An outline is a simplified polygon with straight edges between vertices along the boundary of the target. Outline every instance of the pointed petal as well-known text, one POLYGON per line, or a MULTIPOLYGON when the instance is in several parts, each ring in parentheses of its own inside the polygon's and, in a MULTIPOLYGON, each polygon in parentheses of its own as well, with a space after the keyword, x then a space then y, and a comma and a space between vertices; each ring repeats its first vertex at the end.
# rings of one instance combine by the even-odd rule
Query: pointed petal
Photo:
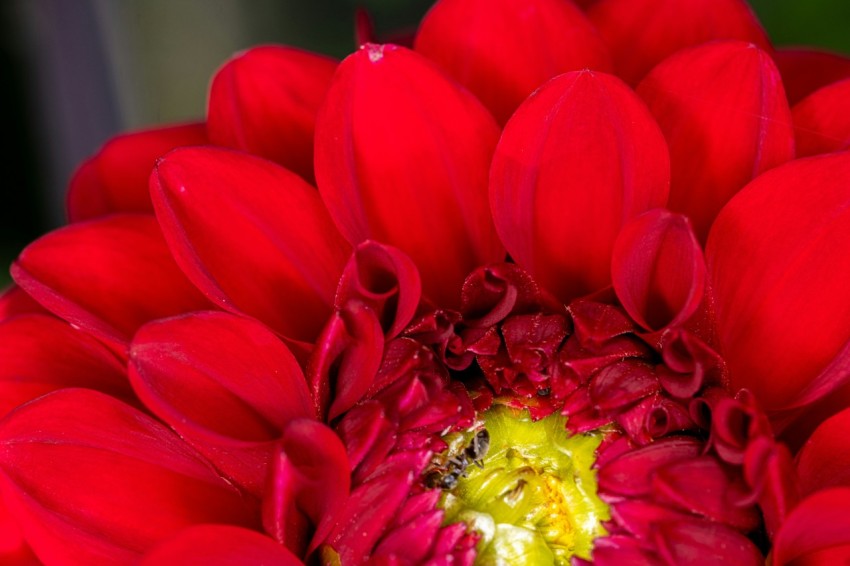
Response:
POLYGON ((797 153, 799 157, 845 150, 850 148, 850 114, 847 110, 847 102, 850 97, 850 78, 820 88, 793 107, 792 112, 796 137, 797 153))
POLYGON ((206 126, 202 122, 158 128, 119 135, 106 143, 102 149, 79 167, 71 180, 67 199, 68 215, 71 223, 118 212, 149 213, 153 211, 149 195, 148 180, 157 159, 176 147, 207 144, 206 126))
POLYGON ((209 304, 182 274, 172 258, 154 218, 143 215, 113 215, 100 219, 71 225, 47 234, 26 247, 12 267, 12 275, 18 285, 54 314, 110 343, 123 348, 137 328, 146 322, 188 311, 209 308, 209 304))
POLYGON ((767 37, 750 7, 742 0, 692 0, 685 2, 678 0, 601 0, 588 9, 588 15, 610 48, 614 61, 615 73, 631 84, 637 84, 644 75, 657 64, 678 50, 719 39, 736 39, 754 43, 764 49, 771 49, 767 37))
POLYGON ((496 227, 511 256, 546 289, 565 302, 602 288, 610 283, 610 258, 615 239, 625 221, 650 208, 663 206, 666 202, 669 179, 669 163, 666 145, 659 129, 641 102, 628 87, 615 77, 604 73, 581 71, 561 75, 544 85, 522 105, 507 124, 495 155, 491 172, 490 197, 496 227))
POLYGON ((492 226, 486 193, 487 171, 500 130, 490 115, 469 93, 461 89, 422 56, 401 47, 368 44, 341 63, 316 125, 316 174, 321 195, 337 225, 349 241, 355 244, 369 238, 398 247, 415 261, 421 275, 424 295, 443 307, 460 305, 460 290, 465 276, 477 266, 504 259, 504 252, 492 226))
POLYGON ((796 467, 802 491, 805 495, 824 488, 841 486, 850 488, 850 438, 846 435, 850 427, 850 409, 846 409, 824 421, 815 431, 799 452, 796 459, 796 467))
POLYGON ((641 82, 638 91, 664 132, 670 149, 672 176, 669 208, 688 215, 700 240, 704 242, 712 221, 725 203, 753 177, 794 157, 794 139, 790 113, 777 69, 768 54, 748 43, 733 41, 716 42, 680 52, 661 63, 641 82))
POLYGON ((229 311, 254 316, 288 338, 308 341, 314 339, 329 314, 338 280, 350 253, 350 248, 335 229, 315 190, 295 175, 267 161, 235 151, 210 148, 188 148, 175 151, 159 161, 151 182, 152 197, 160 224, 178 263, 192 281, 218 304, 229 311))
POLYGON ((299 175, 307 181, 313 183, 313 137, 316 115, 338 63, 332 59, 295 48, 275 45, 267 45, 253 48, 237 54, 216 72, 210 88, 207 120, 210 139, 215 144, 246 151, 276 162, 299 175))
POLYGON ((101 393, 79 389, 67 389, 50 394, 18 409, 0 423, 0 489, 11 512, 18 518, 27 540, 43 562, 60 564, 130 564, 156 544, 192 524, 212 522, 254 526, 258 510, 256 504, 235 489, 182 440, 148 416, 101 393))
POLYGON ((48 312, 17 285, 12 284, 0 293, 0 321, 4 321, 15 316, 23 314, 47 314, 48 312))
POLYGON ((832 52, 809 48, 780 48, 774 54, 774 59, 782 76, 784 85, 790 104, 794 105, 813 92, 831 83, 850 77, 850 57, 832 52))
POLYGON ((221 525, 204 525, 187 528, 176 536, 159 545, 146 555, 141 566, 185 565, 224 566, 239 566, 247 564, 283 566, 300 566, 304 564, 296 556, 270 538, 257 532, 241 528, 221 525))
POLYGON ((850 558, 850 515, 846 512, 850 505, 850 488, 843 487, 823 490, 816 493, 806 499, 790 513, 774 540, 773 563, 778 566, 784 566, 792 564, 817 564, 821 565, 846 563, 850 558), (824 552, 831 552, 827 557, 824 552))
POLYGON ((765 409, 774 410, 805 405, 826 394, 847 378, 846 366, 850 358, 850 299, 845 284, 850 275, 850 186, 843 180, 850 176, 850 153, 842 153, 794 161, 758 177, 724 208, 712 229, 705 252, 714 294, 721 352, 729 365, 732 390, 743 388, 751 390, 765 409))
POLYGON ((415 43, 415 50, 436 62, 458 82, 473 92, 502 124, 537 87, 558 74, 587 68, 604 71, 610 71, 610 57, 600 36, 579 8, 569 2, 558 0, 441 0, 433 6, 420 24, 415 43))

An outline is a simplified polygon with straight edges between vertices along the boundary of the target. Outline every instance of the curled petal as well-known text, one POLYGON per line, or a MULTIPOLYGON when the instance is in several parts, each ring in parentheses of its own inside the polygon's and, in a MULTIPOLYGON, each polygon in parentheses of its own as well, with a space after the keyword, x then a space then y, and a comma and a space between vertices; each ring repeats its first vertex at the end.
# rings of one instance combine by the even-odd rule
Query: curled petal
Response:
POLYGON ((796 459, 796 467, 802 492, 806 494, 829 487, 850 487, 850 440, 846 432, 850 429, 850 409, 846 409, 824 421, 814 432, 799 452, 796 459))
POLYGON ((351 250, 334 227, 314 189, 297 176, 270 162, 236 151, 211 148, 185 148, 177 150, 160 160, 151 179, 151 193, 159 222, 178 263, 192 281, 221 307, 232 312, 254 316, 288 338, 309 341, 315 339, 329 313, 339 278, 351 250))
POLYGON ((678 0, 600 0, 589 9, 588 15, 610 48, 613 57, 615 73, 631 84, 635 84, 657 64, 677 51, 713 40, 726 39, 736 39, 751 42, 766 50, 770 48, 766 35, 749 6, 742 0, 692 0, 685 2, 678 0))
POLYGON ((624 222, 648 209, 665 205, 669 180, 669 157, 662 134, 642 103, 626 85, 613 76, 598 72, 580 71, 561 75, 544 85, 521 106, 507 124, 493 160, 490 183, 490 198, 497 229, 511 256, 546 289, 565 302, 602 288, 610 283, 610 260, 614 241, 624 222))
POLYGON ((146 322, 188 311, 209 308, 209 304, 181 273, 171 255, 154 218, 146 215, 112 215, 104 218, 71 225, 47 234, 26 247, 12 267, 12 275, 18 285, 54 314, 122 349, 137 329, 146 322))
POLYGON ((850 148, 850 115, 847 111, 847 101, 850 96, 850 78, 820 88, 794 106, 792 110, 796 137, 797 153, 799 157, 845 150, 850 148))
POLYGON ((242 528, 222 525, 201 525, 184 529, 176 536, 164 542, 145 555, 142 566, 183 565, 228 566, 238 566, 249 564, 283 566, 300 566, 304 563, 288 550, 273 540, 257 532, 242 528))
POLYGON ((341 63, 316 123, 316 175, 321 196, 340 230, 353 245, 371 238, 397 247, 413 259, 420 271, 424 295, 444 308, 459 306, 462 281, 475 267, 504 259, 504 251, 493 228, 486 196, 487 172, 499 132, 498 125, 474 97, 454 83, 425 58, 400 46, 368 44, 341 63))
POLYGON ((0 293, 0 322, 21 314, 47 314, 47 311, 18 286, 13 284, 0 293))
POLYGON ((668 393, 680 399, 689 399, 698 393, 706 383, 719 383, 722 365, 722 359, 714 350, 693 334, 686 330, 680 329, 674 329, 663 334, 661 345, 664 364, 658 371, 661 384, 668 393))
POLYGON ((216 144, 249 152, 276 162, 299 175, 309 182, 313 182, 313 136, 316 116, 337 65, 333 59, 294 48, 274 45, 267 45, 253 48, 237 54, 219 69, 213 79, 210 89, 207 120, 210 140, 216 144))
POLYGON ((850 300, 845 283, 850 277, 850 187, 844 180, 850 173, 850 155, 846 152, 794 161, 758 177, 724 208, 712 229, 706 250, 706 256, 714 293, 720 345, 730 371, 732 390, 750 389, 768 411, 805 406, 839 386, 846 377, 850 351, 850 300))
POLYGON ((78 168, 71 180, 67 199, 68 215, 71 223, 118 212, 149 213, 153 211, 148 188, 148 180, 157 159, 176 147, 207 144, 206 126, 202 123, 171 126, 119 135, 107 142, 101 150, 78 168))
POLYGON ((850 77, 850 57, 832 52, 808 48, 779 48, 774 54, 774 58, 781 74, 788 99, 790 104, 794 105, 813 92, 827 85, 850 77))
POLYGON ((806 498, 789 515, 774 539, 773 556, 773 564, 780 566, 795 564, 841 564, 850 560, 850 515, 846 512, 850 505, 850 488, 843 487, 822 490, 806 498))
POLYGON ((145 551, 194 523, 225 523, 251 527, 257 524, 258 505, 243 495, 175 434, 146 415, 101 393, 79 389, 67 389, 49 394, 20 408, 0 422, 0 488, 7 505, 19 522, 28 542, 43 562, 61 564, 124 564, 136 562, 145 551))
POLYGON ((672 176, 669 207, 690 217, 699 240, 705 241, 710 225, 724 204, 756 175, 794 158, 794 138, 790 112, 779 73, 769 55, 750 43, 723 40, 679 52, 657 66, 640 84, 638 91, 663 130, 670 149, 672 176))
POLYGON ((682 324, 694 314, 703 297, 705 285, 705 265, 701 248, 694 235, 687 217, 661 209, 655 209, 636 218, 624 226, 615 243, 612 260, 612 272, 613 286, 622 305, 634 320, 648 330, 655 331, 682 324))
POLYGON ((504 123, 527 96, 547 80, 561 73, 588 68, 603 71, 610 70, 610 56, 601 38, 581 10, 569 2, 557 0, 442 0, 434 5, 420 24, 415 43, 416 51, 435 61, 457 81, 472 91, 487 107, 500 123, 504 123))

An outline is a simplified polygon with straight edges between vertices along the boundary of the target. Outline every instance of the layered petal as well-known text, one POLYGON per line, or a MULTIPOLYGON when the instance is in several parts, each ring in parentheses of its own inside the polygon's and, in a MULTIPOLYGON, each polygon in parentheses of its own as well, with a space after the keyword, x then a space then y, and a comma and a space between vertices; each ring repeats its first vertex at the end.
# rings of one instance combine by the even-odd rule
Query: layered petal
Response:
POLYGON ((424 295, 442 306, 459 306, 461 285, 466 275, 477 266, 503 259, 504 252, 492 226, 486 195, 487 172, 499 132, 497 124, 475 98, 454 83, 422 56, 397 46, 368 44, 342 62, 318 118, 316 129, 316 175, 322 198, 340 230, 352 244, 372 239, 398 247, 412 258, 420 270, 424 295))
POLYGON ((42 561, 51 564, 124 564, 136 561, 149 549, 188 526, 199 523, 222 523, 249 526, 256 525, 257 504, 239 492, 176 435, 144 414, 105 395, 81 389, 69 389, 50 394, 18 409, 0 423, 0 489, 10 510, 19 521, 28 542, 42 561))
POLYGON ((641 82, 638 91, 663 130, 669 146, 672 168, 672 177, 669 208, 688 215, 700 240, 704 242, 712 221, 725 203, 753 177, 794 157, 794 136, 790 113, 778 71, 768 54, 748 43, 734 41, 716 42, 680 52, 661 63, 641 82))
POLYGON ((775 50, 774 57, 783 79, 784 85, 790 104, 794 105, 810 94, 824 86, 850 77, 850 57, 832 52, 809 48, 787 48, 775 50))
POLYGON ((547 80, 561 73, 588 68, 603 71, 610 71, 610 57, 602 39, 580 9, 569 1, 557 0, 440 0, 431 9, 420 24, 415 43, 416 51, 435 61, 457 81, 472 91, 502 124, 531 92, 547 80))
POLYGON ((850 276, 850 187, 844 180, 850 176, 850 154, 842 153, 795 161, 759 176, 724 208, 711 231, 706 251, 706 256, 714 292, 720 346, 730 369, 732 389, 746 388, 752 391, 766 409, 773 410, 802 406, 825 395, 846 380, 846 368, 850 354, 850 297, 846 292, 846 282, 850 276))
POLYGON ((807 498, 789 515, 774 539, 773 562, 774 566, 799 565, 815 566, 846 563, 850 558, 850 515, 846 512, 850 505, 850 488, 843 487, 823 490, 807 498))
POLYGON ((846 409, 824 421, 814 432, 803 446, 796 458, 796 467, 801 488, 804 493, 811 493, 818 490, 836 486, 850 487, 850 439, 847 434, 850 429, 850 409, 846 409))
POLYGON ((296 556, 270 538, 256 532, 242 528, 222 525, 202 525, 185 529, 176 536, 155 547, 152 551, 145 555, 142 566, 184 565, 199 566, 238 566, 249 564, 276 566, 299 566, 303 564, 296 556))
POLYGON ((151 192, 159 222, 178 263, 192 281, 223 309, 256 317, 286 337, 306 341, 314 339, 331 311, 336 286, 350 253, 350 247, 338 233, 315 190, 297 176, 270 162, 237 151, 209 148, 187 148, 173 152, 159 162, 151 181, 151 192))
POLYGON ((26 247, 10 270, 18 285, 51 312, 84 330, 123 349, 136 329, 146 322, 188 311, 209 308, 209 304, 184 276, 175 263, 154 218, 149 215, 127 215, 111 216, 68 226, 47 234, 26 247))
POLYGON ((249 49, 234 56, 215 74, 210 88, 207 119, 210 140, 216 144, 249 152, 276 162, 300 175, 309 182, 313 182, 313 137, 316 115, 326 93, 337 64, 333 59, 294 48, 274 45, 267 45, 249 49))
POLYGON ((490 183, 490 197, 496 227, 511 256, 546 289, 565 302, 610 284, 610 259, 615 239, 623 224, 631 218, 651 208, 663 206, 666 202, 669 182, 669 157, 662 134, 642 103, 626 85, 613 76, 597 72, 582 71, 564 74, 547 83, 522 105, 507 124, 493 160, 490 183))
POLYGON ((794 123, 798 157, 845 150, 850 148, 850 114, 847 110, 847 102, 850 97, 850 78, 820 88, 793 107, 792 112, 794 123))
POLYGON ((79 167, 71 180, 67 198, 68 218, 74 222, 118 212, 134 212, 151 213, 152 209, 148 187, 148 180, 157 159, 175 147, 208 144, 205 124, 201 123, 169 126, 119 135, 106 143, 101 150, 79 167))
POLYGON ((588 15, 610 48, 614 63, 615 73, 631 84, 635 84, 657 64, 678 50, 698 45, 712 40, 735 39, 751 42, 765 49, 769 49, 768 39, 751 9, 743 0, 692 0, 685 2, 678 0, 601 0, 588 9, 588 15))
POLYGON ((47 314, 47 311, 18 286, 13 284, 0 293, 0 322, 21 314, 47 314))

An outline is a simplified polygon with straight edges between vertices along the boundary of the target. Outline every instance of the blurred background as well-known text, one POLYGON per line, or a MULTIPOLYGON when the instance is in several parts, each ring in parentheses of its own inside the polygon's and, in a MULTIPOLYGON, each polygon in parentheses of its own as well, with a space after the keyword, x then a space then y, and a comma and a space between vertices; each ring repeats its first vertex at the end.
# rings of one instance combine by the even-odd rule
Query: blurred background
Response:
MULTIPOLYGON (((2 153, 0 159, 4 178, 0 184, 0 288, 9 282, 7 266, 27 242, 64 222, 64 191, 75 166, 117 132, 160 123, 203 118, 208 82, 215 69, 234 52, 257 43, 283 43, 342 57, 353 49, 353 13, 358 5, 370 10, 379 33, 414 27, 430 5, 430 0, 101 0, 0 0, 0 52, 2 153)), ((814 45, 850 54, 850 0, 750 0, 776 45, 814 45)))

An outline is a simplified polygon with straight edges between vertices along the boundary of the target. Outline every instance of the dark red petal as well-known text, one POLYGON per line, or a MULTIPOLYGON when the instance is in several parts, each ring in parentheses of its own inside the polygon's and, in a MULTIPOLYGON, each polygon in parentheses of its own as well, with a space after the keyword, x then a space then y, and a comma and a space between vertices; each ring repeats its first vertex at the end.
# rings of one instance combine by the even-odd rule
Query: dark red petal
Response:
POLYGON ((440 0, 431 9, 420 24, 415 43, 415 50, 436 62, 458 82, 471 90, 488 108, 500 123, 504 123, 528 95, 547 80, 561 73, 589 68, 609 72, 611 65, 610 56, 600 36, 579 8, 565 0, 440 0))
POLYGON ((37 314, 25 314, 0 323, 0 417, 22 404, 54 390, 69 387, 81 387, 95 389, 125 400, 133 400, 133 394, 127 381, 125 367, 108 348, 87 334, 54 317, 37 314))
POLYGON ((850 515, 847 511, 850 507, 850 488, 843 487, 823 490, 810 496, 791 512, 775 537, 773 551, 773 564, 779 566, 803 564, 810 565, 846 564, 850 557, 850 515), (831 551, 829 560, 825 560, 824 551, 831 551))
POLYGON ((12 284, 0 293, 0 321, 4 321, 15 316, 23 314, 47 314, 48 312, 17 285, 12 284))
POLYGON ((246 151, 274 161, 300 175, 309 182, 313 183, 313 137, 316 115, 326 93, 337 64, 333 59, 294 48, 274 45, 267 45, 249 49, 234 56, 215 75, 210 89, 207 120, 210 140, 216 144, 246 151))
POLYGON ((485 109, 469 93, 461 89, 425 58, 400 46, 368 44, 341 63, 316 125, 316 174, 321 195, 340 230, 353 244, 372 239, 398 247, 415 261, 421 275, 424 295, 443 307, 455 307, 460 305, 460 290, 465 276, 478 266, 503 259, 505 253, 492 226, 486 193, 487 174, 492 153, 499 135, 499 127, 485 109))
POLYGON ((203 525, 188 528, 161 544, 145 555, 142 566, 174 566, 178 565, 197 566, 242 566, 247 564, 271 566, 300 566, 304 564, 296 556, 270 538, 254 531, 241 528, 221 525, 203 525))
POLYGON ((796 467, 802 492, 807 494, 824 488, 837 486, 850 487, 850 438, 847 433, 850 429, 850 408, 841 412, 824 421, 815 431, 799 452, 796 459, 796 467))
POLYGON ((273 332, 257 322, 225 313, 210 312, 193 314, 151 323, 140 329, 130 346, 130 380, 139 397, 152 412, 168 424, 230 478, 254 493, 262 493, 272 455, 272 442, 280 438, 287 423, 294 419, 314 416, 314 407, 303 374, 294 357, 273 332))
POLYGON ((847 103, 850 98, 850 79, 846 79, 819 89, 794 106, 792 110, 796 137, 797 155, 801 157, 844 150, 850 148, 850 114, 847 110, 847 103))
POLYGON ((146 215, 114 215, 104 218, 71 225, 47 234, 26 247, 12 267, 12 275, 18 285, 50 311, 88 332, 111 343, 123 347, 138 328, 148 321, 194 310, 209 308, 209 304, 181 273, 171 255, 154 218, 146 215))
POLYGON ((329 314, 338 280, 351 250, 334 227, 316 191, 297 176, 270 162, 237 151, 209 148, 186 148, 177 150, 160 160, 151 181, 152 196, 160 224, 178 263, 192 281, 213 300, 227 310, 256 317, 286 337, 308 341, 315 338, 329 314))
POLYGON ((850 77, 850 57, 836 53, 809 48, 779 48, 773 55, 782 77, 789 102, 793 105, 820 88, 837 81, 850 77))
POLYGON ((102 149, 79 167, 71 180, 67 200, 68 214, 70 221, 74 222, 118 212, 152 212, 148 186, 148 180, 157 158, 178 146, 207 144, 206 128, 203 122, 183 125, 171 126, 119 135, 106 143, 102 149))
POLYGON ((794 157, 794 136, 790 113, 779 74, 769 55, 751 44, 735 41, 722 41, 682 51, 658 65, 640 84, 638 91, 664 131, 670 150, 672 177, 669 208, 689 216, 699 239, 705 241, 710 225, 724 204, 753 177, 794 157))
POLYGON ((726 564, 738 566, 763 566, 765 561, 760 551, 747 537, 725 525, 711 521, 681 520, 658 525, 653 534, 659 552, 666 560, 668 564, 706 564, 719 565, 726 564))
POLYGON ((546 289, 565 302, 610 284, 610 261, 614 240, 625 222, 648 209, 666 204, 669 179, 669 163, 667 149, 662 134, 642 103, 629 88, 618 79, 605 73, 581 71, 564 74, 548 82, 520 107, 506 126, 494 157, 490 182, 490 196, 496 227, 511 256, 546 289))
POLYGON ((692 459, 699 455, 701 448, 700 443, 696 440, 684 437, 680 438, 671 437, 627 452, 602 466, 598 475, 600 491, 610 494, 630 496, 646 495, 650 492, 653 478, 658 470, 679 461, 692 459))
POLYGON ((669 327, 681 325, 693 315, 702 300, 705 286, 705 266, 702 250, 694 235, 687 217, 672 213, 664 209, 655 209, 636 218, 624 226, 615 243, 612 260, 612 272, 613 286, 622 305, 634 320, 646 329, 656 331, 669 327))
POLYGON ((729 365, 732 389, 746 388, 752 391, 765 409, 774 410, 805 405, 828 393, 847 378, 846 364, 850 357, 850 298, 845 285, 850 277, 850 186, 844 180, 850 176, 850 152, 794 161, 758 177, 724 208, 712 229, 706 250, 706 256, 715 298, 721 352, 729 365))
POLYGON ((764 49, 770 48, 766 35, 749 6, 742 0, 690 0, 686 2, 679 0, 601 0, 588 9, 588 15, 610 48, 613 57, 615 72, 630 84, 635 84, 659 62, 681 49, 720 39, 736 39, 751 42, 764 49))
POLYGON ((156 544, 193 524, 214 522, 254 526, 258 513, 257 505, 234 488, 182 440, 150 417, 101 393, 79 389, 63 389, 19 408, 0 423, 0 489, 10 510, 19 521, 26 538, 39 558, 47 564, 109 564, 132 563, 156 544))

